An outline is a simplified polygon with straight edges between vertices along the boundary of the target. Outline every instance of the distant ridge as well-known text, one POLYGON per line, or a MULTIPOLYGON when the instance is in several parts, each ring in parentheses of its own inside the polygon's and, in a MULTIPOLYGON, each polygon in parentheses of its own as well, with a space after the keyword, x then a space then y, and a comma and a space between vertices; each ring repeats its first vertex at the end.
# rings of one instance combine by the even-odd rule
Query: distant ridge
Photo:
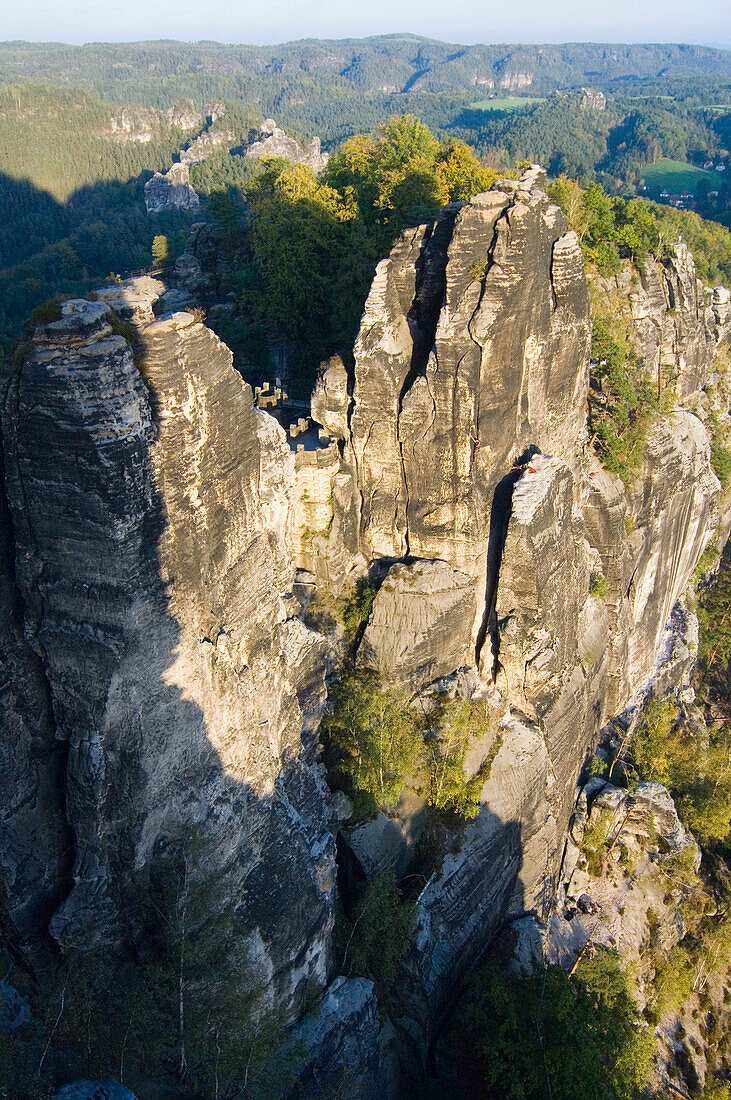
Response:
POLYGON ((39 81, 79 83, 109 95, 144 77, 175 83, 186 77, 209 77, 218 82, 235 80, 245 87, 247 80, 276 75, 324 78, 363 91, 437 92, 487 88, 520 89, 538 93, 585 84, 599 84, 627 78, 646 79, 703 76, 731 80, 731 51, 719 48, 679 44, 572 43, 535 45, 511 44, 459 45, 405 33, 355 39, 328 40, 306 39, 270 46, 208 42, 185 43, 168 40, 127 43, 91 43, 79 47, 56 43, 0 42, 0 83, 39 81))

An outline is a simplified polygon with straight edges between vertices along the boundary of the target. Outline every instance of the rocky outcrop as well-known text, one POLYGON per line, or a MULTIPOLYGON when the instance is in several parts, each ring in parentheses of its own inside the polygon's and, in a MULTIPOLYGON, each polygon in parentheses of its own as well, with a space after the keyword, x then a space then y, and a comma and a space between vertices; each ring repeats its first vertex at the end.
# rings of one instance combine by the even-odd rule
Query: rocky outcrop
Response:
POLYGON ((619 273, 611 278, 594 278, 598 300, 604 313, 626 319, 628 336, 653 378, 659 378, 661 388, 674 387, 680 400, 695 397, 710 375, 710 364, 717 346, 728 327, 728 291, 722 287, 709 289, 698 278, 692 254, 683 242, 675 242, 663 264, 649 256, 641 272, 626 260, 619 273))
POLYGON ((142 108, 125 108, 111 118, 108 130, 103 132, 113 140, 121 144, 134 143, 149 144, 161 127, 162 118, 155 111, 142 108))
MULTIPOLYGON (((289 1014, 297 1011, 308 980, 323 985, 330 978, 335 854, 326 791, 317 767, 315 731, 324 700, 322 640, 293 617, 297 605, 290 595, 294 569, 284 544, 292 459, 282 430, 254 406, 251 391, 232 368, 230 351, 187 313, 143 327, 135 359, 124 337, 112 334, 107 303, 66 302, 61 319, 41 329, 11 385, 3 408, 6 479, 13 521, 16 582, 22 603, 22 632, 45 679, 58 743, 65 747, 65 815, 74 838, 73 887, 50 921, 51 932, 62 945, 110 944, 134 932, 133 891, 154 871, 156 860, 195 831, 203 840, 208 871, 224 898, 234 899, 272 1002, 289 1014)), ((37 806, 38 829, 50 831, 58 825, 37 806)), ((36 891, 44 879, 35 867, 36 891)))
POLYGON ((635 689, 650 675, 670 616, 707 544, 719 526, 720 485, 711 467, 709 439, 702 422, 694 415, 678 408, 672 417, 658 421, 651 435, 642 472, 633 491, 627 493, 597 465, 591 471, 589 494, 583 509, 588 538, 600 558, 599 572, 606 579, 612 661, 605 713, 620 709, 635 689))
MULTIPOLYGON (((355 577, 385 578, 353 643, 356 666, 376 669, 386 684, 406 689, 427 714, 435 694, 483 707, 485 720, 466 748, 462 771, 481 786, 479 809, 433 857, 416 904, 416 936, 402 969, 393 1003, 401 1049, 423 1059, 459 985, 507 918, 551 914, 579 771, 604 723, 664 664, 664 682, 675 682, 691 657, 692 644, 668 643, 668 626, 684 618, 678 600, 723 515, 705 426, 687 407, 657 419, 636 484, 629 489, 599 466, 586 432, 590 342, 589 298, 579 242, 545 192, 543 173, 536 167, 467 203, 448 205, 433 225, 406 230, 377 269, 353 355, 324 366, 311 408, 324 430, 320 448, 292 450, 280 426, 255 404, 223 344, 190 314, 164 310, 175 303, 156 281, 100 291, 95 302, 67 301, 59 319, 39 328, 4 397, 3 434, 10 532, 2 556, 10 597, 0 619, 0 659, 16 694, 6 713, 8 781, 20 782, 1 856, 11 875, 13 918, 50 931, 61 945, 115 944, 136 934, 134 894, 149 883, 165 853, 184 851, 191 834, 204 842, 207 875, 246 933, 271 1002, 291 1022, 299 1016, 308 982, 330 991, 300 1034, 313 1052, 297 1066, 302 1088, 330 1088, 345 1060, 353 1066, 345 1095, 367 1096, 386 1045, 370 983, 332 981, 337 816, 324 781, 316 735, 335 658, 325 638, 304 627, 296 591, 317 587, 340 608, 355 577), (27 850, 29 814, 43 818, 41 855, 27 850)), ((681 249, 643 282, 616 283, 639 353, 656 364, 675 354, 677 396, 688 400, 703 387, 727 322, 727 299, 698 290, 691 258, 681 249)), ((426 794, 407 787, 400 804, 355 827, 340 798, 340 838, 367 879, 388 866, 408 875, 424 820, 426 794)), ((179 274, 187 292, 210 290, 218 276, 212 232, 198 226, 179 274)), ((650 790, 643 820, 660 812, 660 795, 650 790)))
POLYGON ((187 165, 183 163, 175 163, 164 175, 158 171, 145 185, 144 192, 146 210, 148 214, 155 214, 167 210, 186 210, 197 209, 201 202, 191 184, 187 165))
MULTIPOLYGON (((631 491, 601 468, 588 447, 585 416, 589 379, 589 303, 579 243, 544 193, 541 172, 534 167, 519 182, 503 181, 465 205, 446 207, 435 224, 406 231, 377 269, 355 348, 352 379, 339 360, 326 365, 315 391, 312 413, 340 443, 340 479, 352 481, 360 553, 366 562, 390 564, 389 579, 376 597, 358 649, 357 663, 377 668, 387 682, 419 687, 464 665, 474 669, 480 694, 501 714, 489 745, 475 745, 466 767, 472 775, 489 759, 478 816, 466 824, 460 845, 433 873, 417 902, 418 933, 402 975, 403 1031, 427 1041, 448 1003, 456 976, 468 972, 505 916, 551 910, 580 768, 602 725, 657 669, 668 623, 706 544, 718 529, 720 485, 711 469, 708 433, 698 417, 682 409, 656 422, 640 476, 631 491)), ((699 291, 690 255, 678 246, 662 277, 675 296, 661 307, 674 321, 678 397, 687 396, 707 380, 722 324, 723 296, 699 291)), ((313 542, 310 568, 324 580, 334 552, 325 538, 313 542)), ((402 824, 395 813, 381 828, 403 865, 402 824)), ((671 683, 691 651, 669 648, 666 680, 671 683)))
POLYGON ((209 158, 220 149, 230 149, 236 137, 232 131, 220 129, 206 131, 198 136, 184 149, 180 153, 180 163, 187 165, 199 163, 209 158))
POLYGON ((136 329, 141 329, 155 320, 155 309, 166 292, 165 284, 161 281, 147 276, 143 276, 117 285, 98 289, 95 293, 96 300, 106 303, 114 312, 120 320, 136 329))
POLYGON ((245 156, 253 159, 276 158, 284 159, 296 164, 304 164, 317 173, 325 167, 328 161, 328 154, 321 151, 320 137, 313 137, 305 148, 278 126, 273 119, 265 119, 259 128, 259 136, 246 149, 245 156))
POLYGON ((192 130, 200 126, 203 121, 192 100, 188 99, 173 106, 166 111, 166 116, 171 125, 176 127, 184 131, 192 130))
POLYGON ((432 231, 425 227, 406 233, 387 260, 379 264, 355 349, 354 404, 351 419, 352 444, 362 502, 362 539, 369 556, 440 558, 476 577, 486 557, 491 501, 499 480, 529 444, 576 464, 584 432, 584 404, 588 383, 588 322, 586 286, 578 241, 555 206, 527 180, 523 186, 509 181, 459 209, 448 206, 432 231))
MULTIPOLYGON (((560 904, 550 919, 547 942, 547 958, 569 968, 589 941, 616 950, 625 966, 636 968, 651 941, 655 950, 666 954, 689 930, 685 903, 700 886, 697 875, 702 855, 693 837, 684 829, 668 791, 657 782, 639 782, 631 792, 600 779, 593 779, 580 793, 570 829, 559 891, 560 904)), ((640 1001, 647 995, 638 974, 637 996, 640 1001)), ((650 959, 644 975, 649 987, 652 976, 650 959)))
POLYGON ((594 110, 604 110, 606 107, 606 97, 600 90, 593 88, 583 88, 581 91, 581 97, 580 104, 582 108, 594 110))
POLYGON ((376 595, 370 617, 358 651, 357 664, 375 669, 384 679, 397 684, 405 682, 414 687, 421 687, 471 662, 469 628, 473 603, 473 587, 470 578, 442 562, 418 561, 412 565, 398 564, 392 567, 376 595))
POLYGON ((297 1083, 291 1094, 291 1100, 301 1096, 313 1096, 333 1093, 357 1100, 369 1100, 376 1096, 393 1096, 393 1086, 397 1074, 396 1057, 393 1047, 393 1027, 381 1023, 373 983, 362 979, 348 980, 341 977, 335 980, 314 1013, 294 1029, 284 1055, 294 1067, 297 1083))

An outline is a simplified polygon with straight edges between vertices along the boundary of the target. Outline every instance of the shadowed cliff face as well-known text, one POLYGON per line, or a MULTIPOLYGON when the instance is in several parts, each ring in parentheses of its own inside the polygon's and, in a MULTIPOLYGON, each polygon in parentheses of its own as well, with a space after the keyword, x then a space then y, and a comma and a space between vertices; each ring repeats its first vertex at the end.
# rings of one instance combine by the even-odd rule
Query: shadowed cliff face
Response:
POLYGON ((75 842, 73 887, 51 920, 50 931, 63 946, 114 943, 132 932, 130 893, 146 876, 163 848, 196 828, 208 843, 210 867, 255 945, 255 957, 277 1008, 297 1010, 308 979, 324 985, 330 976, 335 854, 325 787, 315 766, 315 731, 324 701, 323 641, 292 617, 292 566, 282 544, 291 458, 280 428, 253 406, 251 391, 232 368, 230 354, 211 332, 184 313, 145 328, 139 351, 144 379, 125 339, 112 333, 105 303, 67 303, 61 321, 45 326, 10 386, 3 412, 8 491, 14 517, 16 579, 23 602, 25 637, 40 660, 49 688, 58 739, 66 745, 65 812, 75 842))

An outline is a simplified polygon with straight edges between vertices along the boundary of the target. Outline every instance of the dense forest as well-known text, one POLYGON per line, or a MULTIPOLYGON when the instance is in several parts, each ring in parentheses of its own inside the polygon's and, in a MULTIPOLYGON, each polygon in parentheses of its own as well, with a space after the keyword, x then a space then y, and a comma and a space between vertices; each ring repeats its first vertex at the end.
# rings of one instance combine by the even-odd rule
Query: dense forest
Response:
MULTIPOLYGON (((290 43, 276 48, 161 42, 74 47, 55 44, 3 43, 0 51, 0 343, 7 352, 32 308, 54 293, 85 293, 100 281, 149 266, 154 237, 166 236, 172 256, 182 252, 190 223, 207 212, 144 215, 143 186, 154 171, 165 171, 192 139, 205 130, 226 130, 223 146, 191 169, 191 182, 202 196, 226 192, 239 213, 271 183, 256 185, 257 168, 240 155, 258 121, 270 115, 301 140, 318 134, 336 162, 354 134, 375 134, 386 117, 412 115, 420 118, 444 147, 463 141, 475 151, 481 168, 494 178, 527 160, 544 163, 553 176, 566 175, 586 188, 596 182, 609 195, 627 200, 636 195, 655 200, 680 187, 693 197, 687 203, 705 218, 731 224, 731 56, 726 51, 682 46, 455 46, 403 34, 359 41, 290 43), (586 86, 603 90, 605 101, 585 95, 586 86), (728 161, 728 173, 703 168, 728 161)), ((351 300, 361 304, 372 266, 401 226, 393 217, 363 238, 361 222, 349 216, 335 234, 343 261, 360 288, 351 300), (344 249, 340 237, 347 232, 352 244, 344 249)), ((256 313, 262 310, 246 291, 244 271, 237 296, 256 313)), ((435 202, 416 203, 409 217, 433 215, 435 202)), ((720 279, 725 264, 713 261, 703 274, 720 279)), ((334 346, 335 336, 309 343, 323 349, 334 346)), ((681 225, 666 205, 663 224, 681 225)), ((338 190, 349 185, 331 175, 326 182, 338 190)), ((242 246, 248 263, 253 243, 242 246)))
POLYGON ((195 73, 200 105, 213 94, 226 95, 258 80, 285 92, 291 78, 308 78, 321 87, 344 85, 362 92, 459 91, 530 86, 532 94, 544 94, 559 88, 619 81, 709 77, 731 80, 731 59, 727 51, 692 45, 633 45, 580 43, 537 45, 457 45, 404 34, 335 41, 307 40, 266 47, 164 41, 76 46, 17 42, 0 44, 0 81, 5 83, 38 80, 86 85, 119 104, 134 100, 146 106, 169 107, 181 93, 181 83, 195 73))

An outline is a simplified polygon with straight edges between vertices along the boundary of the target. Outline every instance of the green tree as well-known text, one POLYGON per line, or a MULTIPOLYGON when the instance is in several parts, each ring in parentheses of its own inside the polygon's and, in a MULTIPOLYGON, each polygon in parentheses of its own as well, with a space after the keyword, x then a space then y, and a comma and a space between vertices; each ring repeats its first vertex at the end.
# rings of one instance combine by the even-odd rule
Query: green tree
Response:
POLYGON ((484 964, 470 980, 467 1002, 455 1017, 446 1037, 451 1060, 458 1066, 463 1086, 461 1095, 473 1100, 542 1100, 549 1095, 555 1100, 574 1100, 579 1096, 600 1100, 640 1100, 648 1080, 654 1041, 630 996, 628 982, 616 955, 602 947, 583 960, 572 978, 554 965, 526 977, 507 976, 493 963, 484 964))
POLYGON ((354 810, 358 816, 366 816, 380 808, 396 806, 407 779, 415 780, 424 743, 405 692, 382 690, 377 673, 366 670, 348 670, 331 689, 329 709, 323 721, 327 759, 334 781, 345 786, 354 803, 354 810))
POLYGON ((496 724, 490 717, 484 702, 442 700, 425 745, 426 768, 428 779, 427 801, 433 808, 470 819, 479 813, 482 788, 489 774, 491 764, 500 746, 501 740, 496 724), (478 772, 470 778, 465 773, 465 761, 470 744, 484 740, 492 734, 493 742, 488 758, 478 772))
POLYGON ((152 262, 155 267, 161 267, 169 260, 170 256, 169 242, 167 236, 160 234, 153 237, 152 248, 152 262))
POLYGON ((362 975, 370 978, 387 989, 391 989, 395 983, 400 964, 410 945, 415 927, 415 910, 413 905, 402 898, 394 873, 390 871, 378 874, 367 886, 353 913, 352 920, 345 920, 340 930, 340 938, 343 944, 341 969, 349 975, 362 975))

